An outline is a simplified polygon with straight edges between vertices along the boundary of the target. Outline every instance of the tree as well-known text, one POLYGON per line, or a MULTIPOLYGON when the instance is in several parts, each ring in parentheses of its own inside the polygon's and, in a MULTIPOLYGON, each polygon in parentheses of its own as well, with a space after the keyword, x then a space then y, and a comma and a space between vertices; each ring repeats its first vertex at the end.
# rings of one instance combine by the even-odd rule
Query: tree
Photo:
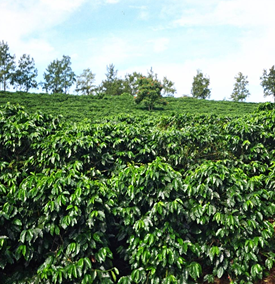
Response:
POLYGON ((125 88, 124 80, 117 78, 117 72, 118 72, 115 68, 114 64, 111 64, 107 66, 106 80, 102 81, 101 86, 99 86, 99 92, 105 93, 112 96, 116 95, 120 95, 126 91, 125 88))
POLYGON ((137 81, 139 87, 138 88, 137 97, 136 95, 135 102, 138 103, 138 104, 142 102, 147 107, 149 111, 153 109, 153 108, 156 103, 163 104, 167 104, 167 102, 162 98, 161 93, 163 86, 160 81, 159 81, 148 76, 149 77, 140 77, 137 81))
POLYGON ((134 96, 135 95, 137 94, 138 88, 138 79, 142 77, 143 76, 142 74, 137 72, 133 72, 132 74, 127 74, 126 73, 124 82, 125 88, 125 92, 126 92, 134 96))
POLYGON ((163 94, 167 94, 168 96, 172 96, 176 93, 176 89, 174 87, 174 83, 168 79, 166 78, 168 77, 164 77, 163 80, 162 85, 163 83, 163 94))
POLYGON ((247 79, 248 77, 243 75, 240 71, 236 77, 234 77, 236 81, 234 85, 233 91, 231 95, 231 99, 234 101, 244 101, 250 94, 249 90, 247 88, 248 83, 249 83, 247 79))
POLYGON ((197 70, 197 75, 193 77, 193 80, 191 92, 192 96, 196 98, 207 99, 205 98, 210 98, 211 92, 211 91, 209 88, 210 83, 210 79, 204 76, 202 72, 199 70, 197 70))
POLYGON ((273 96, 275 102, 275 69, 274 64, 269 70, 269 74, 266 69, 264 69, 263 74, 262 78, 261 76, 260 79, 262 80, 261 85, 263 87, 264 91, 264 96, 273 96))
POLYGON ((2 88, 5 92, 8 86, 8 81, 11 81, 15 67, 15 54, 13 57, 9 52, 9 47, 7 43, 6 43, 2 40, 0 43, 0 83, 2 83, 2 88))
POLYGON ((86 95, 88 95, 92 94, 95 89, 95 85, 93 85, 93 84, 95 80, 95 74, 93 74, 91 70, 88 68, 89 69, 84 69, 82 74, 79 76, 77 76, 76 85, 76 91, 86 95))
POLYGON ((43 87, 43 89, 47 92, 51 91, 53 93, 67 93, 69 88, 71 87, 76 80, 75 77, 75 73, 72 71, 71 66, 71 61, 69 56, 64 56, 64 54, 62 60, 55 60, 49 64, 48 68, 46 70, 43 75, 45 82, 42 83, 43 87))
POLYGON ((28 92, 30 88, 37 88, 38 84, 35 78, 37 77, 38 73, 37 69, 35 68, 35 64, 34 59, 30 57, 30 55, 23 54, 19 60, 17 69, 13 75, 12 82, 13 85, 21 90, 23 89, 24 91, 28 92))

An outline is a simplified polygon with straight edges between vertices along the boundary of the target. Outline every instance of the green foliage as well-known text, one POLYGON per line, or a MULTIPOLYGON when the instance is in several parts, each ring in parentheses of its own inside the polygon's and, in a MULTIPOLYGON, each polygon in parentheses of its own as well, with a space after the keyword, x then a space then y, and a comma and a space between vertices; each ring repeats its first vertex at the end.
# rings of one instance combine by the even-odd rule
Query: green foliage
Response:
POLYGON ((238 76, 235 77, 236 82, 235 82, 233 91, 231 95, 231 99, 234 101, 244 101, 250 94, 248 89, 247 88, 248 83, 247 76, 245 76, 240 72, 239 71, 238 76))
POLYGON ((15 56, 12 56, 9 52, 9 47, 7 43, 6 43, 2 40, 0 43, 0 84, 2 84, 2 88, 5 92, 8 87, 8 84, 11 80, 12 79, 12 75, 15 69, 15 56))
POLYGON ((274 64, 269 70, 269 72, 265 69, 264 68, 263 75, 260 79, 261 79, 261 85, 263 88, 265 97, 266 96, 273 96, 275 102, 275 69, 274 64))
POLYGON ((76 83, 76 91, 79 92, 84 95, 88 95, 92 94, 95 90, 95 85, 93 85, 93 84, 95 80, 95 74, 93 74, 91 70, 88 68, 89 69, 84 69, 82 74, 79 76, 77 76, 76 83))
POLYGON ((169 103, 164 107, 156 105, 151 113, 141 105, 135 104, 132 96, 108 96, 103 94, 99 94, 92 96, 80 96, 76 95, 56 94, 54 96, 47 94, 35 94, 0 92, 0 106, 9 102, 25 106, 30 113, 34 113, 39 109, 44 113, 56 115, 62 114, 67 121, 82 121, 86 119, 97 120, 112 116, 121 116, 119 115, 129 116, 129 114, 140 117, 149 117, 171 116, 171 114, 180 114, 189 119, 189 115, 217 114, 225 116, 241 116, 252 112, 262 105, 257 103, 246 103, 227 101, 214 101, 206 100, 202 101, 194 98, 180 98, 166 97, 165 100, 169 103))
POLYGON ((194 98, 198 98, 203 99, 210 98, 211 92, 211 91, 209 88, 210 83, 210 79, 204 76, 204 74, 199 70, 197 70, 197 74, 198 75, 194 76, 192 86, 191 93, 194 98))
POLYGON ((241 117, 222 117, 214 114, 204 115, 183 114, 158 118, 147 116, 130 116, 123 115, 98 121, 77 123, 65 122, 62 118, 40 113, 29 114, 22 106, 7 104, 0 111, 0 283, 121 283, 201 283, 228 276, 234 283, 255 283, 272 267, 275 260, 274 222, 275 214, 274 151, 275 109, 263 110, 241 117))
POLYGON ((72 70, 71 67, 71 60, 69 56, 64 56, 64 54, 62 60, 55 60, 49 64, 46 70, 43 75, 45 81, 42 84, 43 89, 47 92, 58 93, 64 93, 66 94, 75 81, 75 74, 72 70))
POLYGON ((162 84, 158 80, 151 77, 139 77, 137 81, 138 87, 139 85, 137 94, 135 98, 135 102, 138 104, 142 102, 148 109, 149 111, 152 110, 155 104, 162 104, 164 105, 168 103, 162 98, 161 93, 161 92, 163 88, 162 84))
POLYGON ((35 64, 34 59, 30 57, 30 55, 23 54, 18 63, 18 67, 12 77, 12 84, 15 85, 15 88, 27 92, 32 88, 37 88, 38 84, 35 78, 37 77, 38 73, 37 69, 35 68, 35 64))
POLYGON ((127 91, 125 88, 125 84, 124 80, 117 78, 117 70, 115 70, 115 66, 112 64, 111 64, 107 66, 106 80, 103 80, 101 84, 98 89, 99 91, 100 92, 111 96, 115 96, 120 95, 126 91, 127 91))

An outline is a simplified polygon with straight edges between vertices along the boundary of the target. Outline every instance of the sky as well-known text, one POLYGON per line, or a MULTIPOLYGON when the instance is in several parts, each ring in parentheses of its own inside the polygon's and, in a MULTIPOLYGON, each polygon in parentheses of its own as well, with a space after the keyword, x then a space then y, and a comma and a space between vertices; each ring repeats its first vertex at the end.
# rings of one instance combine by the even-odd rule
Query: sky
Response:
MULTIPOLYGON (((160 80, 165 76, 174 83, 177 91, 176 96, 190 95, 193 79, 198 70, 210 78, 211 100, 229 100, 232 92, 236 76, 240 72, 247 76, 249 83, 248 88, 251 94, 246 101, 251 102, 273 101, 273 97, 264 97, 260 79, 264 69, 270 69, 275 63, 275 1, 271 0, 112 0, 0 0, 0 40, 8 43, 11 53, 16 55, 16 61, 24 54, 28 54, 33 57, 39 74, 38 81, 43 81, 43 74, 50 63, 56 59, 61 60, 63 55, 71 56, 72 68, 76 75, 80 75, 84 69, 90 68, 96 75, 96 82, 98 86, 105 77, 107 65, 114 64, 120 78, 135 71, 145 74, 152 68, 160 80)), ((70 93, 75 92, 72 87, 70 93)))

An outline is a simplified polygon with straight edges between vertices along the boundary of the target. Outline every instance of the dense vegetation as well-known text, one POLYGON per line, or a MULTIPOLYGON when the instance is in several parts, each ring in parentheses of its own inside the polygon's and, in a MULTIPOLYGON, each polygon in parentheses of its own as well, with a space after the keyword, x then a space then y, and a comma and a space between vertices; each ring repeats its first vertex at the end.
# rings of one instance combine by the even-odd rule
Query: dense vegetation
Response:
POLYGON ((164 106, 156 106, 153 112, 149 114, 147 107, 141 105, 137 105, 131 95, 109 96, 105 95, 93 96, 80 96, 61 94, 56 94, 52 95, 46 94, 32 94, 19 92, 15 93, 9 92, 0 92, 0 105, 4 105, 8 102, 17 103, 25 107, 28 112, 35 113, 38 109, 47 114, 58 115, 62 114, 66 120, 75 121, 82 121, 85 119, 100 119, 109 116, 115 116, 121 114, 142 115, 154 117, 156 116, 169 115, 179 113, 194 113, 203 114, 234 115, 238 116, 251 113, 258 108, 258 103, 242 103, 238 102, 201 100, 188 97, 177 98, 169 97, 164 98, 169 103, 164 106))
MULTIPOLYGON (((272 104, 260 105, 257 110, 254 104, 237 104, 251 108, 242 116, 222 116, 213 113, 205 114, 184 113, 172 114, 176 108, 187 107, 189 103, 195 104, 198 100, 168 98, 167 116, 156 116, 160 109, 145 117, 142 109, 128 108, 133 115, 123 114, 111 117, 104 116, 99 110, 96 115, 91 114, 93 108, 100 105, 109 115, 114 104, 107 109, 106 104, 111 102, 110 98, 80 97, 60 95, 55 96, 37 95, 37 99, 30 100, 30 94, 1 94, 1 105, 5 96, 26 105, 27 109, 11 104, 2 105, 0 113, 0 278, 2 284, 15 283, 117 283, 121 284, 140 283, 196 283, 211 282, 216 278, 226 278, 232 283, 254 283, 272 268, 275 260, 274 218, 275 214, 274 150, 275 128, 275 112, 272 104), (48 114, 47 104, 56 106, 55 113, 64 114, 80 122, 75 123, 60 117, 33 111, 39 107, 48 114), (83 117, 92 118, 92 121, 82 121, 83 117)), ((120 96, 115 99, 127 108, 127 99, 120 96)), ((204 101, 205 105, 214 111, 214 102, 204 101)), ((224 108, 228 102, 216 102, 224 108)))

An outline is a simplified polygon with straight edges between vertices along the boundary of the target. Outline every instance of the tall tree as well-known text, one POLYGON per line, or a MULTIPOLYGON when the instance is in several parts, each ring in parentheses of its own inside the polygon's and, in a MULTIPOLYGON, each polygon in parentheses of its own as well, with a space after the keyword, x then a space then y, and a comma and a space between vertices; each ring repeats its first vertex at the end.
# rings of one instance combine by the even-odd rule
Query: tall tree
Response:
POLYGON ((261 86, 263 87, 264 91, 264 96, 273 96, 275 102, 275 69, 274 65, 269 69, 269 73, 266 69, 264 69, 262 78, 261 76, 260 78, 261 80, 261 86))
POLYGON ((71 60, 69 56, 64 56, 64 54, 62 60, 55 60, 49 64, 47 69, 46 70, 43 75, 45 82, 42 83, 43 89, 47 91, 45 92, 60 93, 67 93, 69 89, 73 84, 76 80, 76 76, 71 67, 71 60))
POLYGON ((234 77, 236 81, 234 85, 233 91, 231 95, 231 99, 234 101, 244 101, 250 94, 249 89, 248 91, 247 86, 249 82, 247 79, 248 77, 243 75, 240 71, 236 77, 234 77))
POLYGON ((143 76, 142 74, 137 72, 133 72, 132 74, 126 74, 125 76, 124 83, 125 87, 125 91, 133 96, 137 94, 138 88, 138 79, 143 76))
POLYGON ((107 66, 106 80, 102 81, 101 86, 99 86, 99 92, 105 93, 109 95, 120 95, 126 91, 125 88, 124 80, 118 78, 117 76, 117 72, 118 72, 115 68, 114 64, 111 64, 107 66))
POLYGON ((5 92, 8 87, 9 80, 10 81, 11 81, 15 67, 15 55, 12 56, 9 52, 9 47, 7 43, 6 43, 2 40, 0 43, 0 87, 2 84, 2 88, 5 92))
MULTIPOLYGON (((174 83, 171 81, 166 77, 164 77, 162 81, 162 92, 161 90, 162 95, 173 95, 176 91, 176 89, 174 87, 174 83)), ((154 80, 158 80, 158 76, 157 73, 154 72, 152 66, 148 72, 148 78, 152 78, 154 80)))
POLYGON ((204 76, 204 74, 199 70, 197 70, 197 75, 193 77, 193 80, 191 92, 192 96, 196 98, 207 99, 205 98, 210 98, 211 92, 211 91, 209 88, 210 83, 210 79, 204 76))
POLYGON ((18 65, 18 67, 13 76, 12 81, 13 85, 20 90, 24 90, 24 91, 28 92, 30 88, 37 88, 38 84, 35 78, 37 77, 38 73, 37 69, 35 68, 35 64, 34 59, 30 57, 30 55, 23 54, 19 60, 18 65))
POLYGON ((174 86, 174 82, 173 82, 166 78, 168 77, 164 77, 162 82, 163 86, 163 92, 164 96, 165 94, 169 96, 173 96, 176 92, 176 90, 174 86))
POLYGON ((89 69, 84 69, 81 75, 79 76, 77 76, 76 83, 76 91, 81 93, 82 94, 89 95, 93 93, 95 89, 95 85, 93 84, 95 80, 95 74, 93 74, 91 70, 88 68, 89 69))

